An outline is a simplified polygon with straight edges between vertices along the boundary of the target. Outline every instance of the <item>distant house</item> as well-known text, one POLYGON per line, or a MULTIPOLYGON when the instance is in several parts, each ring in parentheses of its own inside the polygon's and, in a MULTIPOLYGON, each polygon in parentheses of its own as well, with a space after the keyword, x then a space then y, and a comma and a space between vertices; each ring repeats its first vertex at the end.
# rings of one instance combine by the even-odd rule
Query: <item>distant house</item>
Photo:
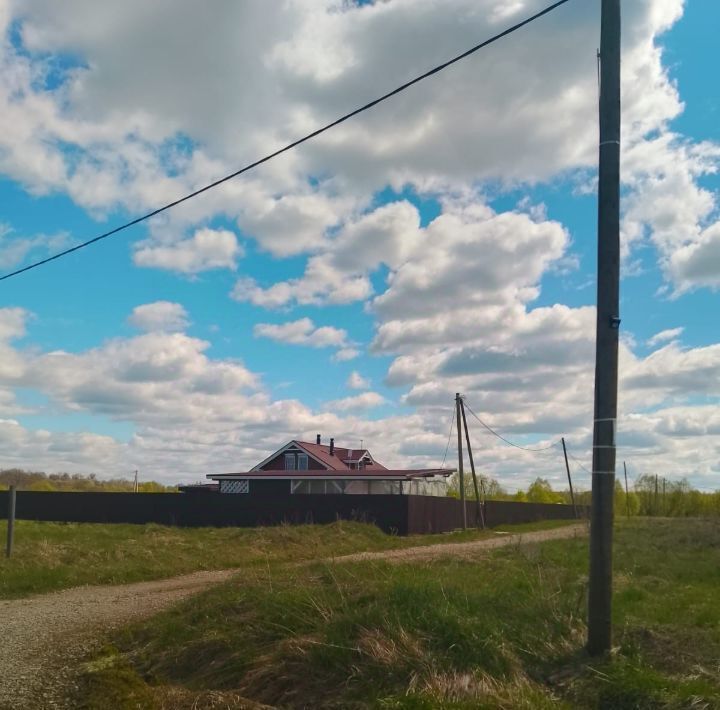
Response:
POLYGON ((337 447, 331 437, 329 445, 323 445, 319 434, 314 444, 293 439, 247 472, 211 474, 207 477, 219 484, 219 493, 263 495, 286 494, 391 494, 444 496, 447 492, 447 477, 454 471, 446 469, 389 469, 375 459, 367 448, 354 449, 337 447))

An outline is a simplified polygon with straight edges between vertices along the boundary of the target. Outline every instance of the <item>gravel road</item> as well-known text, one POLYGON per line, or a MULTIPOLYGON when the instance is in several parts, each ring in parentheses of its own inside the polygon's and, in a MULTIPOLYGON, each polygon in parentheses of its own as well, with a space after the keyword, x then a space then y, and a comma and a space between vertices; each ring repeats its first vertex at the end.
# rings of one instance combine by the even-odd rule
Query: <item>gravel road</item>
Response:
POLYGON ((461 543, 452 543, 423 546, 379 552, 362 552, 333 558, 335 562, 348 561, 384 560, 401 562, 414 561, 427 561, 446 556, 456 556, 471 557, 485 551, 512 545, 558 539, 572 538, 587 534, 587 523, 573 525, 548 530, 531 532, 520 534, 510 534, 496 533, 497 537, 461 543))
POLYGON ((80 587, 18 600, 0 601, 0 709, 5 710, 44 710, 67 707, 63 700, 68 687, 72 687, 78 663, 102 638, 106 631, 152 615, 173 603, 233 576, 237 570, 223 570, 196 573, 170 579, 115 586, 94 586, 80 587))
MULTIPOLYGON (((152 615, 174 603, 237 574, 237 569, 196 573, 170 579, 115 586, 94 586, 80 587, 18 600, 0 601, 0 710, 48 710, 68 707, 62 700, 73 686, 78 664, 103 638, 107 631, 152 615)), ((573 537, 587 533, 586 524, 516 535, 509 534, 472 542, 440 544, 379 552, 360 553, 333 558, 334 562, 383 559, 401 562, 430 560, 443 556, 474 556, 484 551, 510 545, 573 537)))

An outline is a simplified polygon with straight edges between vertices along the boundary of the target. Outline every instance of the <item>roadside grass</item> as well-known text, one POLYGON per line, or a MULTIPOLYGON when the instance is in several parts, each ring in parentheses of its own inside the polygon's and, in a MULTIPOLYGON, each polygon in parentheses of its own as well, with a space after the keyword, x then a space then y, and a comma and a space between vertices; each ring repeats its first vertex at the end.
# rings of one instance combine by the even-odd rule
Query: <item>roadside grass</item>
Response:
MULTIPOLYGON (((87 584, 116 584, 164 578, 201 570, 262 567, 279 562, 300 561, 364 551, 375 551, 448 542, 468 541, 493 536, 496 532, 472 530, 450 534, 401 537, 386 535, 375 526, 345 521, 329 525, 283 526, 260 528, 181 528, 156 525, 89 524, 36 522, 16 521, 14 554, 10 559, 0 556, 0 598, 13 598, 87 584)), ((538 523, 500 528, 496 530, 535 530, 564 525, 573 521, 546 521, 538 523)), ((5 521, 0 523, 0 535, 4 543, 5 521)))
POLYGON ((587 540, 579 539, 509 547, 472 559, 443 557, 424 563, 352 562, 317 562, 300 566, 265 565, 142 623, 115 634, 109 647, 85 669, 78 707, 101 708, 112 695, 114 707, 257 707, 254 702, 280 708, 453 708, 619 708, 720 708, 720 526, 712 520, 631 520, 616 527, 614 624, 617 649, 609 659, 589 659, 584 655, 587 540), (124 686, 133 687, 129 697, 117 691, 124 686))

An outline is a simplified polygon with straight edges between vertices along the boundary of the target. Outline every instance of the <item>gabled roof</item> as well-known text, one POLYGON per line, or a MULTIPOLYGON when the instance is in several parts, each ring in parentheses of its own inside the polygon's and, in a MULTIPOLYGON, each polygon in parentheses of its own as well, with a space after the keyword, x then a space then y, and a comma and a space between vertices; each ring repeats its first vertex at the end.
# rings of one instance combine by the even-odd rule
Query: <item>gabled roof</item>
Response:
POLYGON ((439 477, 447 477, 453 473, 455 469, 419 469, 397 470, 390 469, 374 470, 348 470, 342 471, 327 471, 319 470, 265 471, 254 470, 247 472, 241 472, 214 474, 208 474, 207 477, 216 481, 225 480, 252 479, 306 480, 408 480, 439 477))
POLYGON ((355 462, 366 456, 370 458, 371 463, 366 465, 365 470, 386 470, 384 466, 375 461, 366 449, 349 449, 335 446, 334 451, 334 455, 330 456, 330 447, 328 445, 297 441, 293 442, 325 465, 331 470, 345 470, 350 468, 347 462, 351 460, 355 462), (364 456, 358 456, 360 452, 364 456))
POLYGON ((386 470, 385 466, 375 461, 367 449, 349 449, 335 446, 333 455, 330 454, 330 446, 328 445, 292 440, 260 462, 252 470, 257 470, 290 448, 298 448, 304 451, 313 459, 331 471, 344 471, 351 470, 347 462, 351 460, 355 462, 365 457, 370 458, 370 463, 366 464, 363 470, 386 470), (360 452, 364 455, 359 456, 360 452))

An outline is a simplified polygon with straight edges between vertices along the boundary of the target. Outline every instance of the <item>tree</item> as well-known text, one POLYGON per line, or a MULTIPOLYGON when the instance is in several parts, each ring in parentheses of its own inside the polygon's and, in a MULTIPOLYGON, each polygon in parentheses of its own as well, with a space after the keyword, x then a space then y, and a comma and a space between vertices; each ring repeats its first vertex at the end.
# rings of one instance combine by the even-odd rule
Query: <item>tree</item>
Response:
MULTIPOLYGON (((497 480, 485 474, 477 474, 478 480, 478 487, 482 498, 484 489, 486 499, 502 500, 507 498, 507 493, 500 485, 497 480)), ((465 471, 464 478, 465 496, 466 500, 475 500, 475 491, 471 472, 465 471)), ((455 473, 450 476, 448 483, 448 495, 456 498, 460 498, 459 474, 455 473)))
POLYGON ((541 503, 559 503, 563 502, 564 497, 562 493, 554 491, 547 480, 542 478, 537 478, 529 487, 527 493, 527 498, 528 502, 541 503))

